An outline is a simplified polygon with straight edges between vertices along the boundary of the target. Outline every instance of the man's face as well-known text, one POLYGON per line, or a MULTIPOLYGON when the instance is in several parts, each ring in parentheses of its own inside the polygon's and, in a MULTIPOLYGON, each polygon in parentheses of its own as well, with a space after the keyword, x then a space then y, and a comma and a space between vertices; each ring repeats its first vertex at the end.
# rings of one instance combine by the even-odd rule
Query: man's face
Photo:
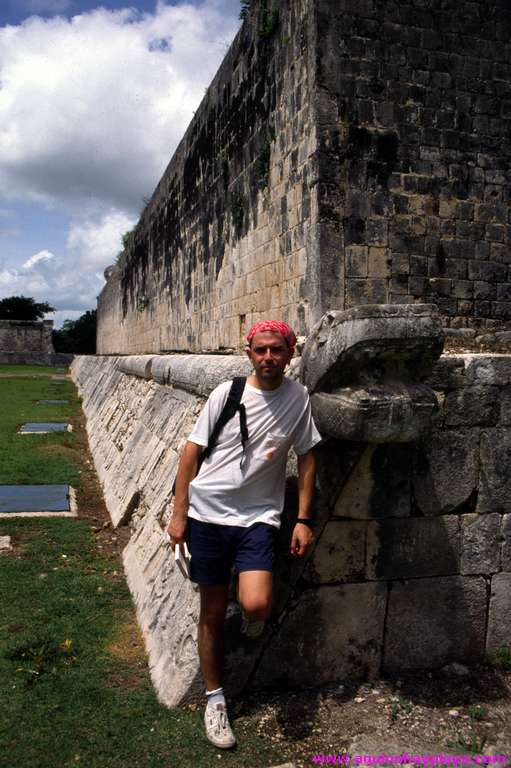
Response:
POLYGON ((288 346, 282 334, 266 331, 254 334, 250 346, 247 350, 247 354, 252 363, 256 376, 262 380, 268 382, 277 381, 282 378, 286 366, 290 361, 293 355, 293 351, 288 346))

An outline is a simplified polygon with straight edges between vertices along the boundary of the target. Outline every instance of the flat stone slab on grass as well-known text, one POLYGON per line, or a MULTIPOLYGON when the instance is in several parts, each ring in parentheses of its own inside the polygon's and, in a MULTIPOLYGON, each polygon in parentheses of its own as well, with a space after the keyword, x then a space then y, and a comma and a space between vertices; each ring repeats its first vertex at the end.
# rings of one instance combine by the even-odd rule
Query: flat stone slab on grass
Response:
POLYGON ((68 404, 70 400, 63 399, 45 399, 37 401, 37 405, 47 405, 68 404))
POLYGON ((12 549, 11 541, 11 537, 7 535, 3 535, 5 536, 0 536, 0 551, 7 551, 12 549))
POLYGON ((67 423, 48 422, 42 423, 30 422, 22 425, 19 431, 19 434, 45 434, 53 432, 68 432, 72 431, 72 426, 67 423))
POLYGON ((74 489, 68 485, 0 485, 0 517, 25 516, 73 516, 77 514, 74 489))

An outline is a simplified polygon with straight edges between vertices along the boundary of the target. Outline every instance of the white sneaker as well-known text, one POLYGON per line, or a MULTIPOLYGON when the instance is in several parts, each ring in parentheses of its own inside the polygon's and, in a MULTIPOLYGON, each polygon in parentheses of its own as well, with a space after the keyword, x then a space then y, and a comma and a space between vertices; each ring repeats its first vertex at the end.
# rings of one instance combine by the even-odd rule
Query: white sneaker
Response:
POLYGON ((249 639, 256 639, 260 637, 264 631, 265 625, 265 621, 251 621, 242 611, 242 618, 240 630, 241 634, 243 634, 249 639))
POLYGON ((226 710, 224 704, 218 703, 214 706, 207 706, 204 715, 206 734, 209 741, 218 748, 228 748, 233 747, 236 743, 236 739, 231 729, 226 710))

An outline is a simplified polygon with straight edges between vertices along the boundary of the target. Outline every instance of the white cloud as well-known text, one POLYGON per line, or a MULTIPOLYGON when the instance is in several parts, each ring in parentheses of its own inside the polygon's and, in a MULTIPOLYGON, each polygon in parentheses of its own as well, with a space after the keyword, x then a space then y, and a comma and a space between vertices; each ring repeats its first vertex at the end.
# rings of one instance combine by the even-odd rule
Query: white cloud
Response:
POLYGON ((42 250, 44 251, 39 252, 28 259, 22 266, 23 269, 28 270, 32 269, 35 265, 43 261, 50 261, 55 258, 53 254, 46 250, 42 250))
POLYGON ((135 217, 130 217, 120 211, 113 210, 99 218, 80 220, 71 225, 68 236, 67 245, 70 251, 81 266, 86 268, 103 269, 114 262, 117 255, 122 249, 121 238, 123 234, 132 229, 136 221, 135 217))
MULTIPOLYGON (((0 27, 0 237, 16 234, 18 228, 29 229, 31 222, 15 213, 16 201, 34 201, 70 219, 66 247, 59 255, 43 248, 21 258, 4 250, 0 264, 0 297, 23 293, 57 307, 57 319, 75 318, 94 305, 104 282, 103 269, 114 261, 121 248, 120 236, 135 225, 145 197, 151 195, 207 88, 238 26, 239 0, 204 0, 199 6, 188 3, 170 6, 160 1, 153 14, 142 14, 133 9, 109 11, 102 8, 67 19, 63 17, 44 18, 33 16, 18 26, 0 27)), ((32 12, 57 12, 73 5, 65 0, 26 0, 32 12)), ((33 231, 30 243, 38 240, 33 231)))
POLYGON ((19 26, 0 27, 0 191, 12 199, 31 198, 76 212, 85 207, 89 214, 101 205, 139 214, 143 197, 151 194, 224 54, 239 22, 235 13, 225 17, 225 5, 219 0, 206 0, 201 6, 158 4, 154 14, 141 14, 131 8, 112 12, 102 8, 67 19, 31 17, 19 26))
POLYGON ((78 316, 95 305, 95 299, 103 284, 102 276, 93 272, 83 272, 77 280, 77 272, 67 260, 45 250, 35 254, 24 262, 21 268, 5 268, 0 271, 0 298, 20 294, 33 297, 38 301, 47 301, 54 306, 67 317, 70 312, 78 312, 78 316))
POLYGON ((70 8, 72 4, 71 0, 23 0, 23 6, 31 13, 42 13, 46 12, 51 13, 58 13, 66 10, 70 8))

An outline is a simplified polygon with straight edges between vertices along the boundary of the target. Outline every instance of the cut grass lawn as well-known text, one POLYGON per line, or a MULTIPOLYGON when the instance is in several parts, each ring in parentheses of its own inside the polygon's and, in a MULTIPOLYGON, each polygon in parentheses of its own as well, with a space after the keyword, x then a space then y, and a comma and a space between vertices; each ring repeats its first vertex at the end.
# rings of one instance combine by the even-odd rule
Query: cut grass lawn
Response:
POLYGON ((71 450, 77 438, 71 433, 36 435, 38 434, 21 435, 17 433, 18 427, 27 421, 40 422, 70 422, 73 416, 80 419, 79 402, 74 385, 65 380, 58 388, 58 399, 69 399, 69 405, 37 405, 37 399, 56 399, 55 388, 49 374, 56 370, 49 368, 45 378, 20 378, 24 366, 18 366, 18 376, 11 378, 3 378, 4 368, 10 369, 4 373, 15 373, 14 366, 0 366, 0 393, 2 405, 0 416, 0 484, 51 484, 64 483, 75 484, 79 476, 79 467, 71 457, 71 450))
MULTIPOLYGON (((134 611, 118 557, 100 543, 117 536, 86 519, 24 519, 0 520, 0 535, 12 536, 13 551, 0 554, 0 593, 2 597, 0 624, 0 768, 66 768, 79 765, 89 768, 165 768, 220 765, 256 768, 282 762, 269 741, 257 735, 254 721, 240 717, 235 726, 241 744, 234 752, 220 752, 209 745, 203 734, 202 712, 165 708, 157 702, 149 677, 145 655, 134 616, 134 611)), ((92 475, 85 463, 87 455, 67 441, 79 440, 79 435, 15 436, 24 446, 20 452, 12 435, 17 424, 35 417, 33 401, 47 396, 48 381, 2 379, 0 393, 4 406, 0 424, 1 447, 0 483, 69 482, 92 475), (77 456, 83 464, 81 476, 77 456), (9 443, 13 456, 4 448, 9 443)), ((72 402, 50 414, 54 419, 66 409, 66 418, 79 422, 82 417, 73 385, 65 383, 66 395, 72 402)), ((84 479, 78 487, 84 505, 98 504, 84 479)))

